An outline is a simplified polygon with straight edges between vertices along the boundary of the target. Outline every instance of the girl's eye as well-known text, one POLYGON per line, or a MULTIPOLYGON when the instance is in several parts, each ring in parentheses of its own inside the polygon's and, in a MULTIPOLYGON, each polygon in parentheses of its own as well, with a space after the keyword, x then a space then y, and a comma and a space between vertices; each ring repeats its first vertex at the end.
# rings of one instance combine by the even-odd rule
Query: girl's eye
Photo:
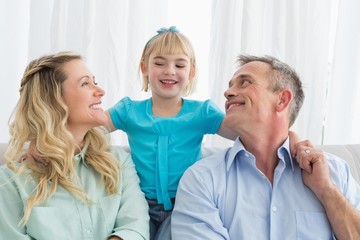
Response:
POLYGON ((155 65, 159 66, 163 66, 165 64, 160 62, 155 62, 155 65))
POLYGON ((185 68, 187 66, 183 65, 176 65, 177 68, 185 68))

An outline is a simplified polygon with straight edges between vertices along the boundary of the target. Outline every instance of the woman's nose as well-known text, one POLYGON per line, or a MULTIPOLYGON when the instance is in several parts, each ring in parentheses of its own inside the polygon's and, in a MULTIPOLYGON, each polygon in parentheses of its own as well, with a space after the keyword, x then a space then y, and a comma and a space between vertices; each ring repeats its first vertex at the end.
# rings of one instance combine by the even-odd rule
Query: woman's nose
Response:
POLYGON ((104 91, 101 87, 95 86, 96 89, 95 94, 99 96, 104 96, 105 94, 105 89, 104 91))

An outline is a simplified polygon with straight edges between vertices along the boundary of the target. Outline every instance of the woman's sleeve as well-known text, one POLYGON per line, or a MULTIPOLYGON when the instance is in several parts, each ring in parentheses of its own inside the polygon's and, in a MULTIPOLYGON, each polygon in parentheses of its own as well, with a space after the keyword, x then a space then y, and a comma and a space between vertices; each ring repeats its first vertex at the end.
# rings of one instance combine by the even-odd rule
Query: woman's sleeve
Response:
POLYGON ((115 155, 121 159, 121 178, 122 184, 121 195, 121 201, 119 211, 117 217, 113 235, 118 236, 125 240, 138 240, 149 239, 149 222, 148 205, 144 194, 141 190, 139 184, 139 179, 132 160, 130 154, 121 149, 115 149, 114 147, 115 155))
POLYGON ((23 216, 23 202, 19 193, 18 187, 14 179, 14 175, 12 171, 4 166, 0 168, 0 239, 16 239, 20 240, 31 239, 26 232, 26 227, 18 226, 20 221, 23 216))

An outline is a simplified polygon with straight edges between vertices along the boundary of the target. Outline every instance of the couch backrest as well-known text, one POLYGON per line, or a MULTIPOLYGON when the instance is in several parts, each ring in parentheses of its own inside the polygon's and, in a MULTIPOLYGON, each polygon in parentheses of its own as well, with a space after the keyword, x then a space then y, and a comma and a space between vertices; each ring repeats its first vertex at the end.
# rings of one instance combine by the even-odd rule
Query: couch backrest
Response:
MULTIPOLYGON (((348 162, 350 166, 351 170, 352 173, 355 179, 360 183, 360 144, 354 144, 350 145, 322 145, 316 146, 326 152, 328 152, 338 156, 342 158, 348 162)), ((7 144, 5 143, 0 143, 0 165, 4 164, 5 162, 4 154, 7 144)), ((203 155, 204 157, 212 154, 220 150, 218 149, 220 148, 204 148, 202 149, 203 155)), ((128 152, 129 150, 128 146, 121 146, 124 147, 128 152)))

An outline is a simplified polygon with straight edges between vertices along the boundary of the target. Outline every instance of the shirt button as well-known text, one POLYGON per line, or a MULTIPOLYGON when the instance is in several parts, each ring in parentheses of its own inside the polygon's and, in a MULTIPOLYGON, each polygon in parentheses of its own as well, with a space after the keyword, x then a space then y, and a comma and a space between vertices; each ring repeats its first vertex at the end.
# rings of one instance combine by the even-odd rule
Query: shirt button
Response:
POLYGON ((275 206, 273 206, 271 210, 273 211, 271 212, 277 212, 277 207, 275 206))

